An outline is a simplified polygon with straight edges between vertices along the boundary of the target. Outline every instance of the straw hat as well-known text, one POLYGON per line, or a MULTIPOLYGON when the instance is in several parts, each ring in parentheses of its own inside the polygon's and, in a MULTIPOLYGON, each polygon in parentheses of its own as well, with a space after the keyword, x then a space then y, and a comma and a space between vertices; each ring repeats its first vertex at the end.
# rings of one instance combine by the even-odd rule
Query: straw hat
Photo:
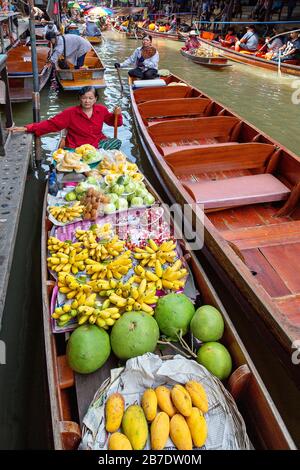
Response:
POLYGON ((189 33, 189 36, 196 36, 197 34, 195 30, 191 30, 189 33))

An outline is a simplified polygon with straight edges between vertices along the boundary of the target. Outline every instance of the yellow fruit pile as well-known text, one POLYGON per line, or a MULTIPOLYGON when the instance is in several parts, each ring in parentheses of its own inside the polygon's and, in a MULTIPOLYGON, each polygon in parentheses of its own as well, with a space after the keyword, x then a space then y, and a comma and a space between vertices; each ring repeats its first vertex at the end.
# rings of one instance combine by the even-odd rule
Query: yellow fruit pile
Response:
POLYGON ((164 241, 161 245, 157 245, 151 238, 148 243, 143 248, 137 247, 134 248, 135 253, 134 258, 140 261, 141 266, 155 267, 156 261, 159 261, 163 266, 166 262, 171 263, 173 262, 177 255, 175 250, 176 248, 176 243, 173 242, 173 240, 164 241))
POLYGON ((83 204, 82 206, 78 200, 73 206, 53 206, 49 207, 49 211, 52 216, 58 221, 62 223, 65 223, 70 222, 76 219, 81 217, 84 209, 84 208, 83 204))
POLYGON ((185 281, 181 279, 186 277, 188 272, 185 268, 181 269, 182 265, 182 262, 179 258, 173 265, 169 266, 164 270, 160 261, 158 260, 155 261, 155 272, 148 270, 144 269, 141 265, 135 266, 135 273, 136 275, 134 279, 135 282, 140 283, 144 278, 149 282, 148 287, 153 287, 154 285, 157 290, 165 289, 172 290, 176 291, 185 286, 185 281))
POLYGON ((69 250, 67 255, 65 252, 58 252, 54 253, 49 257, 47 258, 48 268, 53 271, 60 273, 60 272, 77 274, 80 271, 84 271, 85 267, 85 262, 88 257, 88 250, 86 249, 78 251, 78 247, 73 248, 72 243, 65 251, 69 250))
MULTIPOLYGON (((95 261, 102 261, 111 259, 116 257, 120 255, 124 250, 125 245, 125 241, 119 239, 117 235, 112 238, 111 240, 99 242, 97 240, 97 234, 92 231, 85 231, 81 239, 84 247, 88 249, 89 258, 95 261)), ((76 234, 77 237, 78 231, 77 229, 76 234)))
POLYGON ((92 280, 101 279, 110 279, 114 278, 119 280, 127 273, 132 266, 132 262, 130 258, 131 252, 128 250, 118 257, 108 263, 100 263, 91 259, 85 259, 86 267, 86 272, 90 275, 92 280))
POLYGON ((169 436, 178 450, 192 450, 193 446, 202 448, 207 438, 207 424, 204 415, 208 410, 208 400, 205 390, 201 384, 195 381, 189 381, 184 386, 177 384, 171 389, 161 385, 155 389, 146 389, 142 397, 141 405, 130 405, 125 411, 125 401, 121 393, 114 393, 107 399, 105 407, 106 431, 111 433, 108 444, 109 450, 140 450, 144 449, 149 433, 147 421, 150 423, 151 450, 162 450, 166 446, 169 436), (119 432, 121 426, 123 433, 119 432))

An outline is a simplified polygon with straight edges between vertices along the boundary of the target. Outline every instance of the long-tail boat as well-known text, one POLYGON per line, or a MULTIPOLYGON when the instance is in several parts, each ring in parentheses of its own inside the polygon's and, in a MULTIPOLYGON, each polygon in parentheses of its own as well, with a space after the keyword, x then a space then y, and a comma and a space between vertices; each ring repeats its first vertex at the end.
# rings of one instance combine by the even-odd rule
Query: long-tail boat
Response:
POLYGON ((93 86, 96 88, 106 88, 106 83, 104 77, 105 68, 96 50, 92 47, 90 51, 86 55, 83 68, 75 69, 73 65, 69 64, 70 69, 60 69, 58 65, 56 65, 56 75, 59 82, 64 91, 70 91, 79 90, 85 86, 93 86))
POLYGON ((102 36, 84 36, 90 43, 94 45, 98 45, 102 43, 102 36))
MULTIPOLYGON (((31 51, 29 47, 25 45, 20 44, 15 47, 11 48, 8 53, 7 64, 11 101, 14 102, 23 102, 32 100, 33 84, 33 75, 31 57, 31 51)), ((37 57, 39 76, 39 83, 40 91, 43 89, 51 74, 52 66, 48 61, 48 58, 50 51, 49 47, 43 45, 41 46, 37 46, 37 57)))
MULTIPOLYGON (((199 37, 203 45, 204 44, 210 46, 216 49, 225 57, 233 61, 266 69, 277 72, 279 68, 278 63, 271 60, 268 60, 263 57, 264 54, 257 52, 257 55, 248 51, 238 52, 231 48, 223 47, 220 42, 214 40, 214 33, 202 32, 204 33, 200 33, 199 37)), ((281 73, 296 76, 300 76, 300 60, 290 60, 286 61, 281 61, 280 65, 280 69, 281 73)))
POLYGON ((144 34, 150 35, 153 37, 168 39, 178 41, 182 41, 182 37, 176 32, 165 32, 153 31, 145 28, 141 28, 144 34))
POLYGON ((271 334, 277 349, 279 344, 289 369, 293 368, 291 361, 293 342, 300 338, 300 283, 297 275, 300 251, 300 161, 296 155, 230 110, 174 75, 163 77, 166 86, 131 89, 132 106, 138 131, 152 167, 171 200, 183 205, 188 204, 193 208, 185 214, 192 226, 197 222, 204 232, 204 245, 224 274, 236 287, 271 334))
MULTIPOLYGON (((47 193, 46 191, 43 216, 44 222, 42 236, 42 280, 44 333, 52 423, 53 443, 55 449, 76 449, 81 439, 82 420, 95 393, 103 382, 110 376, 110 370, 119 366, 118 361, 112 354, 103 367, 92 374, 81 375, 73 372, 68 365, 66 355, 66 346, 67 338, 65 333, 53 334, 51 328, 50 305, 51 294, 54 287, 54 282, 49 275, 47 269, 47 236, 53 225, 47 218, 47 193)), ((215 306, 223 315, 225 327, 222 343, 229 349, 235 369, 227 381, 226 386, 235 399, 244 419, 249 437, 254 447, 258 449, 296 449, 295 445, 278 411, 252 361, 220 300, 202 268, 187 244, 182 240, 182 249, 194 279, 195 285, 201 295, 203 303, 215 306)), ((149 189, 159 202, 160 198, 147 182, 149 189)))
POLYGON ((181 55, 186 58, 197 64, 207 66, 213 68, 220 69, 225 68, 232 65, 233 64, 229 64, 227 59, 226 58, 219 55, 212 56, 207 53, 208 54, 199 55, 193 54, 181 48, 180 51, 181 55))

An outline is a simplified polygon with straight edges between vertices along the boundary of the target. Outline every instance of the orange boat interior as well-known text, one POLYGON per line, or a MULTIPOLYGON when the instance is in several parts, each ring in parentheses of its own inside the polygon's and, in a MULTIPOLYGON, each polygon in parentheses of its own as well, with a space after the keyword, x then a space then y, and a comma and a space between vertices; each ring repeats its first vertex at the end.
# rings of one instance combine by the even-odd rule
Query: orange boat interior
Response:
MULTIPOLYGON (((18 45, 10 50, 8 54, 7 64, 8 74, 19 74, 21 75, 26 74, 32 74, 31 51, 28 46, 22 45, 18 45)), ((47 62, 48 55, 50 51, 49 47, 42 46, 37 48, 37 54, 38 68, 40 74, 44 67, 47 62)))
POLYGON ((140 115, 151 139, 160 155, 165 161, 192 200, 202 205, 208 218, 243 261, 292 326, 300 327, 300 278, 297 274, 300 254, 300 161, 296 156, 281 148, 260 132, 190 86, 178 83, 178 78, 170 76, 166 78, 167 87, 138 89, 133 92, 140 115))

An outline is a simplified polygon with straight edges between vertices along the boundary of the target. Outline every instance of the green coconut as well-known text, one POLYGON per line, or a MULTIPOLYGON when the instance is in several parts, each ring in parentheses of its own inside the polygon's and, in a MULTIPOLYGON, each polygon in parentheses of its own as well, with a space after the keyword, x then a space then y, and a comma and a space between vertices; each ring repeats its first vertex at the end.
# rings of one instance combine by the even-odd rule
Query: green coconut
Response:
POLYGON ((92 373, 101 367, 108 359, 111 350, 109 336, 105 330, 93 325, 81 325, 71 335, 67 345, 67 359, 70 366, 74 371, 83 374, 92 373))
POLYGON ((232 368, 232 362, 231 357, 228 351, 225 346, 220 343, 216 342, 209 342, 202 345, 199 349, 197 353, 197 362, 198 362, 209 370, 210 372, 221 380, 228 378, 231 372, 232 368))
POLYGON ((215 307, 208 305, 204 305, 196 310, 195 314, 192 319, 190 325, 190 329, 193 335, 199 340, 203 342, 218 341, 222 337, 224 330, 224 323, 223 318, 221 314, 215 307))
POLYGON ((171 293, 159 299, 155 311, 155 315, 154 317, 158 324, 160 331, 169 338, 174 341, 177 341, 180 334, 185 335, 188 331, 191 320, 195 313, 195 309, 191 300, 184 294, 171 293))
POLYGON ((144 312, 138 311, 132 311, 124 314, 117 320, 112 329, 110 337, 111 341, 111 346, 114 353, 120 359, 125 360, 142 355, 148 352, 154 352, 159 338, 159 329, 157 323, 152 316, 144 312))

